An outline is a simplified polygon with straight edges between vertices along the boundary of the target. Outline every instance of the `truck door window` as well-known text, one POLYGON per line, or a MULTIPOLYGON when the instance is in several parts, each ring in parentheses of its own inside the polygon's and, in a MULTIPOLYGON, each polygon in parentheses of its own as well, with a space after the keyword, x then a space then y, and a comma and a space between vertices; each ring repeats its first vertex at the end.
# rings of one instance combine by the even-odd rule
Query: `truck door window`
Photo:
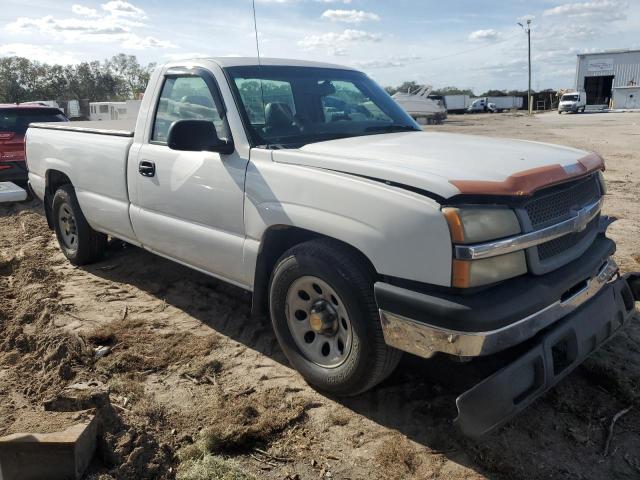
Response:
POLYGON ((192 76, 166 78, 160 97, 155 116, 151 140, 162 143, 166 142, 169 129, 172 123, 178 120, 189 119, 208 120, 214 123, 218 136, 224 136, 222 132, 224 131, 223 122, 216 108, 212 94, 202 77, 192 76))

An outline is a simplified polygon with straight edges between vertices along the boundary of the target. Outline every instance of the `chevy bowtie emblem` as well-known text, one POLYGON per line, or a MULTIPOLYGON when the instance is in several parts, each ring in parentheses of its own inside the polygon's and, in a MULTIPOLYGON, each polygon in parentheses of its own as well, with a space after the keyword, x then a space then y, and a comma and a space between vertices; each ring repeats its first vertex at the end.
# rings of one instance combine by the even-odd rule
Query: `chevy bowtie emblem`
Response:
POLYGON ((589 213, 587 208, 576 211, 575 223, 575 227, 576 225, 575 231, 580 232, 584 231, 587 226, 589 222, 589 213))

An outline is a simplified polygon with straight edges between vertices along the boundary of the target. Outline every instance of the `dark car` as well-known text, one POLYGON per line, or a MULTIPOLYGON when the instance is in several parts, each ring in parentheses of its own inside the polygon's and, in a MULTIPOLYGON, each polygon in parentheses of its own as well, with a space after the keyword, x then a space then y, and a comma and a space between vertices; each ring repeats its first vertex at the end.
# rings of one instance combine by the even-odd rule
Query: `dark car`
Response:
POLYGON ((30 123, 37 122, 67 122, 67 118, 60 109, 38 104, 0 104, 0 181, 12 181, 22 186, 26 185, 28 174, 27 168, 25 163, 24 136, 30 123))

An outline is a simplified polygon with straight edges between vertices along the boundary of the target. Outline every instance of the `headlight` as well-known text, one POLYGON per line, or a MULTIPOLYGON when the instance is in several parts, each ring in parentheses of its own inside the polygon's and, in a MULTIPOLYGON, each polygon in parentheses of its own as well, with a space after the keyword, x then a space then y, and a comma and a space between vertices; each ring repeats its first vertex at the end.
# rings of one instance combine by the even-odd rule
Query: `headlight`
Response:
MULTIPOLYGON (((451 236, 453 244, 471 244, 489 241, 520 234, 521 228, 514 211, 505 207, 466 206, 458 208, 448 207, 442 209, 449 226, 451 236)), ((520 251, 485 259, 473 260, 464 260, 454 259, 452 265, 452 286, 459 288, 467 288, 490 284, 526 273, 527 265, 524 251, 520 251)))
POLYGON ((462 208, 447 207, 442 209, 449 226, 452 242, 462 244, 477 243, 489 240, 493 240, 518 234, 521 230, 518 220, 513 210, 505 207, 482 207, 470 206, 462 208))
POLYGON ((507 254, 489 258, 469 261, 454 259, 452 270, 452 286, 459 288, 468 288, 486 285, 527 273, 527 266, 524 251, 518 251, 507 254))

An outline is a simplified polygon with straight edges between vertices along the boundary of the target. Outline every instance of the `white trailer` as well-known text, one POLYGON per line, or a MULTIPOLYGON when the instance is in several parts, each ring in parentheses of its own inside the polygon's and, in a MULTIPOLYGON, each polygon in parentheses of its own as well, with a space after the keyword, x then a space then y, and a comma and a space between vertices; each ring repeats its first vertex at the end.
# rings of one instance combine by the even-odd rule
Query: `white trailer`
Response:
POLYGON ((523 106, 523 97, 517 96, 492 96, 487 98, 487 103, 493 103, 499 110, 512 109, 521 109, 523 106))
POLYGON ((128 100, 123 102, 90 102, 90 120, 95 121, 118 120, 133 119, 137 118, 140 107, 141 100, 128 100))
POLYGON ((462 112, 466 111, 471 104, 471 97, 468 95, 462 94, 460 95, 445 95, 444 98, 445 105, 447 112, 451 113, 462 112))

